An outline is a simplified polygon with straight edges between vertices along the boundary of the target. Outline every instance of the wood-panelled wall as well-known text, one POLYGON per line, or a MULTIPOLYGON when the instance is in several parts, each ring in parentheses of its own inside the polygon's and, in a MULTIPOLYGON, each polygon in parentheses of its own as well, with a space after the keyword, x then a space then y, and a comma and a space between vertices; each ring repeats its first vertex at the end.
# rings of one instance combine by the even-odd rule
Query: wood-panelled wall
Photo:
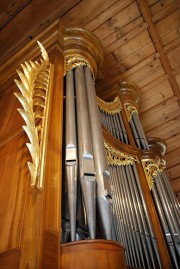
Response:
POLYGON ((27 161, 31 161, 31 156, 25 143, 29 142, 26 134, 21 127, 25 124, 22 118, 17 111, 17 107, 22 107, 17 99, 13 93, 18 90, 14 82, 10 79, 2 86, 6 89, 1 92, 0 99, 0 124, 1 128, 0 133, 0 226, 0 268, 5 269, 27 268, 31 269, 40 268, 58 268, 60 261, 60 241, 61 197, 61 185, 62 161, 61 157, 62 149, 62 127, 63 105, 63 85, 64 59, 63 54, 56 49, 53 49, 50 54, 51 61, 54 65, 53 86, 53 90, 51 104, 47 154, 45 176, 45 188, 41 191, 36 188, 31 186, 30 174, 28 170, 27 161))

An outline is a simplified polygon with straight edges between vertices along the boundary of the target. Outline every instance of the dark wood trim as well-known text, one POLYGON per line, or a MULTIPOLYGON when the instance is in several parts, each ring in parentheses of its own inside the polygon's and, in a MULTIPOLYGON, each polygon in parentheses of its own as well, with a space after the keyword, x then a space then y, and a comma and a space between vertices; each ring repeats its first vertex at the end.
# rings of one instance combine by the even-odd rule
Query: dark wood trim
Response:
POLYGON ((0 254, 0 269, 19 269, 20 250, 19 248, 15 248, 17 249, 12 249, 8 251, 1 253, 0 254))

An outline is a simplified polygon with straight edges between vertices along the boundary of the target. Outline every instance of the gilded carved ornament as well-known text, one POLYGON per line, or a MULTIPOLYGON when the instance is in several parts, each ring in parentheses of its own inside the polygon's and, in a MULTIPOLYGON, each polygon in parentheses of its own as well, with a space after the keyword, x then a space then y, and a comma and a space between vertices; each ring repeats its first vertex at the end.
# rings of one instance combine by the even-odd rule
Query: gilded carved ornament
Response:
POLYGON ((98 97, 97 98, 97 102, 99 109, 105 113, 110 114, 108 115, 113 115, 119 113, 122 109, 121 103, 118 95, 112 102, 107 102, 103 100, 98 97))
POLYGON ((14 93, 20 102, 23 108, 18 108, 18 112, 20 113, 24 120, 26 124, 25 126, 22 126, 26 133, 29 139, 30 143, 26 143, 32 158, 32 162, 27 162, 29 169, 31 177, 31 185, 35 186, 39 189, 43 189, 44 181, 44 170, 46 150, 47 136, 48 127, 49 119, 49 112, 51 89, 50 80, 53 69, 53 66, 49 62, 48 54, 45 49, 39 41, 38 44, 41 51, 42 59, 39 61, 28 61, 21 65, 23 71, 17 70, 20 80, 14 80, 19 89, 21 93, 14 93))
POLYGON ((123 165, 127 165, 134 164, 134 162, 138 162, 138 158, 135 156, 129 155, 126 153, 124 153, 115 148, 106 141, 104 142, 106 151, 108 165, 119 166, 123 165))
POLYGON ((155 160, 151 159, 144 159, 143 158, 142 163, 144 170, 145 174, 148 184, 150 190, 152 189, 154 182, 154 180, 157 176, 158 172, 162 172, 161 169, 160 169, 158 164, 155 160))
POLYGON ((136 107, 129 103, 124 103, 124 106, 126 114, 128 121, 129 122, 130 122, 133 114, 134 113, 136 112, 138 115, 138 112, 136 108, 136 107))
POLYGON ((166 161, 163 159, 161 159, 160 167, 159 167, 161 174, 166 168, 166 161))
POLYGON ((76 54, 71 55, 67 56, 66 57, 65 59, 66 63, 66 69, 65 67, 66 72, 67 72, 79 66, 88 66, 91 70, 93 77, 94 79, 94 74, 93 69, 90 64, 88 60, 84 57, 80 55, 76 54))

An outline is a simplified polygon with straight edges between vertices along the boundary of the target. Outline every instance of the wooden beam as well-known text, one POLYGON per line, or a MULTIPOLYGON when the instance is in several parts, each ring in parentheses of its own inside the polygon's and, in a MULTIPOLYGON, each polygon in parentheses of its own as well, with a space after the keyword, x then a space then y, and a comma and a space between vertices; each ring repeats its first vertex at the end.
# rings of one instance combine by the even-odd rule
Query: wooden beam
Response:
POLYGON ((172 70, 167 55, 164 51, 163 46, 161 42, 161 39, 155 24, 152 22, 152 18, 149 6, 148 5, 146 0, 138 0, 139 6, 145 20, 148 24, 149 26, 149 31, 155 47, 157 51, 160 55, 160 59, 163 67, 166 73, 169 77, 169 81, 175 95, 177 96, 179 104, 180 104, 180 91, 179 87, 175 78, 172 74, 172 70))

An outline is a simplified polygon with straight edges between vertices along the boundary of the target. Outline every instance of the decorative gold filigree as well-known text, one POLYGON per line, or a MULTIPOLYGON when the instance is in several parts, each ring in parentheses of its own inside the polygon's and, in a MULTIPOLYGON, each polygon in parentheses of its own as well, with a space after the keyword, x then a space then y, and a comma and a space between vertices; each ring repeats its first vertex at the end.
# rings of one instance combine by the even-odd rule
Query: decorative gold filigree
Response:
POLYGON ((161 174, 166 168, 166 161, 163 159, 161 159, 160 167, 159 168, 161 174))
POLYGON ((118 166, 125 165, 134 164, 134 162, 138 162, 138 158, 135 156, 129 155, 126 153, 122 152, 115 148, 106 141, 104 142, 106 151, 108 165, 118 166))
POLYGON ((93 79, 94 77, 94 73, 92 68, 88 60, 84 57, 83 56, 74 54, 75 55, 72 55, 66 56, 66 72, 67 72, 79 66, 88 66, 90 68, 93 75, 93 79))
POLYGON ((47 136, 48 122, 49 109, 50 101, 50 79, 52 70, 52 66, 49 62, 48 54, 40 42, 38 42, 41 52, 42 58, 39 62, 35 61, 36 62, 30 61, 20 65, 24 71, 16 70, 21 80, 14 80, 19 89, 21 93, 14 93, 22 105, 23 109, 19 108, 18 111, 23 118, 26 124, 23 128, 27 134, 30 141, 31 142, 26 144, 30 152, 32 158, 32 162, 27 162, 31 176, 31 185, 41 189, 43 188, 44 167, 45 157, 47 136))
POLYGON ((161 172, 159 166, 155 160, 151 159, 144 159, 143 158, 142 163, 146 177, 148 184, 150 190, 151 190, 154 183, 154 179, 155 179, 159 171, 160 172, 161 172))
POLYGON ((110 115, 116 114, 120 112, 122 108, 121 103, 118 95, 112 102, 107 102, 103 100, 98 97, 97 98, 97 103, 100 110, 110 115))
POLYGON ((124 106, 127 118, 130 123, 131 118, 133 113, 136 112, 138 115, 138 112, 136 108, 136 107, 131 104, 127 103, 125 103, 124 106))

